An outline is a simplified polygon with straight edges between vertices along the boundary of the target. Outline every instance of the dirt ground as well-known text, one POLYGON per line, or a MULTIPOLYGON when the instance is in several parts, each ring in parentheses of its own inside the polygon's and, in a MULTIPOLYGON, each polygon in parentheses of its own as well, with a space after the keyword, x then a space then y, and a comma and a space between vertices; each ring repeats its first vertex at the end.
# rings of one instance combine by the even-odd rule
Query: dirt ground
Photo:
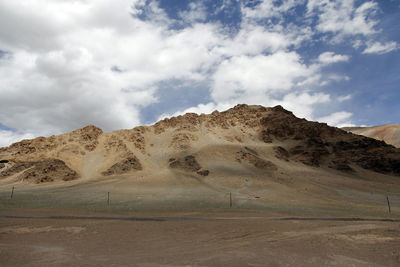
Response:
MULTIPOLYGON (((117 214, 78 214, 73 218, 60 217, 56 218, 10 218, 0 217, 0 266, 7 266, 400 266, 400 221, 378 221, 374 218, 364 221, 335 221, 319 220, 276 219, 281 215, 265 212, 229 212, 221 213, 203 212, 183 213, 176 212, 156 214, 123 214, 120 219, 117 214), (123 220, 129 216, 152 218, 170 218, 167 220, 123 220), (107 217, 100 219, 78 218, 80 216, 107 217)), ((72 215, 67 211, 35 210, 16 209, 1 211, 1 215, 33 216, 72 215)))

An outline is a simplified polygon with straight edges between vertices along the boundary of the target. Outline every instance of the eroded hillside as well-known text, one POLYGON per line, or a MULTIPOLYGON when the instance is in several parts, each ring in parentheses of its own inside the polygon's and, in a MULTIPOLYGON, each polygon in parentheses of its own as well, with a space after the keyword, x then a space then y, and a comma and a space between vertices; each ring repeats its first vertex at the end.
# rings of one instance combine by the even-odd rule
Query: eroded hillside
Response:
POLYGON ((284 177, 290 168, 301 166, 305 168, 318 168, 327 172, 341 172, 351 175, 362 169, 375 172, 400 176, 400 150, 381 141, 357 135, 320 123, 307 121, 296 117, 290 112, 279 106, 268 108, 259 106, 238 105, 224 112, 215 111, 207 115, 199 115, 191 113, 180 116, 162 120, 151 126, 139 127, 129 130, 122 130, 106 133, 93 125, 62 135, 25 140, 0 149, 0 179, 9 182, 43 183, 54 182, 65 183, 72 180, 83 180, 117 176, 138 176, 152 174, 160 176, 177 175, 187 175, 195 177, 214 177, 240 174, 247 175, 257 174, 284 177))

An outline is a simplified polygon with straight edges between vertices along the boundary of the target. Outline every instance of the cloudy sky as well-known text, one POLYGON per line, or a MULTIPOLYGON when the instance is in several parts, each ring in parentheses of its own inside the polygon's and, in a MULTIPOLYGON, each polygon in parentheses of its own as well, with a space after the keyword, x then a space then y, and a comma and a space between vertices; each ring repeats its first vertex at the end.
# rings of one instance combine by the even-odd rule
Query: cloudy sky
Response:
POLYGON ((63 133, 92 123, 107 131, 153 123, 161 118, 188 112, 209 113, 216 109, 222 111, 238 103, 259 104, 267 106, 282 105, 299 116, 337 126, 352 125, 373 125, 399 123, 400 115, 400 0, 371 1, 345 0, 211 0, 197 1, 175 0, 0 0, 0 147, 21 139, 63 133))

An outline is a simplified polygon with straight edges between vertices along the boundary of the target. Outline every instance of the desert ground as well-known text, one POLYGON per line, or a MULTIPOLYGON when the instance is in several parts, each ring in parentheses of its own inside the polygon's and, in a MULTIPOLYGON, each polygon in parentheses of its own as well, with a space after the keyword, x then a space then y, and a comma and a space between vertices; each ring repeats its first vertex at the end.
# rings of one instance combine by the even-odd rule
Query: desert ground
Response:
MULTIPOLYGON (((225 188, 225 193, 221 188, 217 190, 195 180, 185 185, 179 178, 163 183, 154 178, 160 188, 151 190, 155 186, 144 183, 140 184, 136 179, 123 176, 83 183, 77 182, 69 186, 20 184, 14 186, 13 198, 9 186, 0 186, 0 266, 7 266, 400 266, 400 191, 396 186, 390 193, 391 213, 389 214, 386 199, 387 192, 381 190, 376 182, 365 180, 360 188, 341 189, 337 191, 328 189, 322 198, 315 188, 327 188, 327 184, 316 184, 314 189, 282 192, 281 196, 271 193, 264 187, 258 190, 236 182, 225 188), (232 195, 232 207, 230 207, 229 189, 232 195), (368 193, 364 188, 378 188, 368 193)), ((336 182, 344 182, 346 178, 336 177, 336 182)), ((144 181, 150 177, 141 177, 144 181)), ((360 181, 352 182, 358 185, 360 181)))
MULTIPOLYGON (((2 266, 220 266, 400 266, 400 222, 358 221, 329 221, 273 220, 268 217, 269 213, 238 213, 190 213, 168 214, 182 218, 187 216, 203 218, 190 220, 150 221, 65 219, 30 219, 0 218, 0 257, 2 266)), ((48 214, 48 211, 41 210, 38 214, 48 214)), ((28 211, 18 210, 24 214, 28 211)), ((149 218, 154 215, 146 214, 149 218)))

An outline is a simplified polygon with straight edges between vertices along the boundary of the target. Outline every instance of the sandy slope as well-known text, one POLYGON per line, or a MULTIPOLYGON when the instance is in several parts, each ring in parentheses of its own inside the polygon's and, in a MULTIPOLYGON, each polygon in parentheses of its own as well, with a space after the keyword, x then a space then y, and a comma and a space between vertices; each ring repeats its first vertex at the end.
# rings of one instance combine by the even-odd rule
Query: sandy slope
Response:
POLYGON ((389 144, 393 145, 397 147, 400 147, 400 124, 394 124, 392 125, 385 125, 370 127, 349 127, 343 128, 344 130, 357 134, 362 135, 380 140, 382 140, 389 144))

